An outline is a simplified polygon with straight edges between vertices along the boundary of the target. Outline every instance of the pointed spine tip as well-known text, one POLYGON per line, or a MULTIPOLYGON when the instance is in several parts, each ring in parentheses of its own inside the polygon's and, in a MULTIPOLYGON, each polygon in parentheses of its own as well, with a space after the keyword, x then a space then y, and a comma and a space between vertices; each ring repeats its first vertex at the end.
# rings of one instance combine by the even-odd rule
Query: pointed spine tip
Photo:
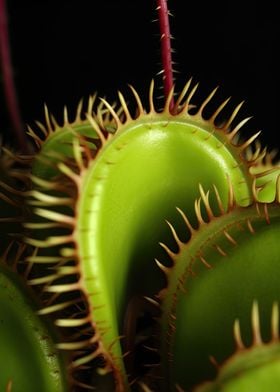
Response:
POLYGON ((176 209, 179 213, 183 219, 184 222, 191 235, 195 232, 195 230, 191 224, 186 214, 178 207, 176 207, 176 209))
POLYGON ((240 151, 242 152, 248 148, 259 136, 261 133, 261 131, 260 131, 256 133, 248 139, 242 144, 239 147, 240 151))
POLYGON ((199 226, 201 226, 201 225, 205 224, 205 222, 202 216, 201 205, 201 200, 202 200, 200 196, 199 198, 195 200, 194 209, 195 209, 195 213, 199 226))
POLYGON ((253 344, 257 346, 263 344, 261 334, 260 321, 260 317, 258 303, 259 302, 255 301, 253 303, 252 309, 252 313, 251 318, 252 322, 253 342, 253 344))
POLYGON ((134 96, 137 106, 138 116, 144 114, 144 110, 141 99, 139 95, 133 86, 129 84, 130 85, 128 85, 134 96))
POLYGON ((173 225, 167 220, 165 220, 171 231, 173 237, 179 249, 181 249, 183 243, 182 242, 178 236, 178 235, 173 225))
POLYGON ((155 113, 154 100, 154 80, 152 79, 150 84, 149 93, 149 103, 150 113, 155 113))
POLYGON ((227 137, 230 142, 232 142, 234 138, 240 130, 252 117, 247 117, 241 121, 235 126, 233 130, 228 133, 227 132, 227 137))
POLYGON ((94 130, 97 134, 103 146, 104 144, 105 146, 106 140, 105 135, 103 133, 98 123, 91 114, 86 114, 86 117, 89 122, 94 130))
POLYGON ((175 253, 165 244, 161 242, 158 244, 163 248, 166 253, 170 258, 173 262, 176 255, 176 253, 175 253))
POLYGON ((51 120, 51 117, 47 106, 45 102, 44 104, 44 109, 45 119, 47 127, 48 134, 52 133, 54 131, 53 128, 51 120))
POLYGON ((223 127, 224 131, 225 131, 229 130, 234 120, 244 103, 244 101, 243 101, 239 103, 233 111, 231 115, 227 121, 225 123, 223 127))
POLYGON ((203 112, 208 103, 210 102, 216 93, 218 89, 218 85, 217 87, 213 89, 206 99, 204 100, 199 109, 197 113, 202 119, 203 117, 203 112))
POLYGON ((192 78, 190 78, 179 95, 179 96, 176 101, 174 105, 173 113, 176 114, 178 114, 181 110, 181 108, 182 104, 184 108, 183 102, 186 96, 192 82, 192 78))
POLYGON ((234 334, 234 338, 236 345, 237 350, 244 350, 245 348, 242 338, 240 328, 240 323, 238 319, 237 318, 234 322, 233 330, 234 334))
POLYGON ((207 213, 208 217, 210 221, 214 218, 214 215, 210 205, 209 198, 209 191, 205 192, 201 184, 199 182, 199 189, 201 197, 207 213))
POLYGON ((168 278, 168 277, 170 274, 170 268, 165 266, 165 265, 162 264, 159 260, 155 259, 155 261, 160 270, 164 273, 167 278, 168 278))
POLYGON ((271 330, 272 340, 275 341, 279 341, 279 306, 277 302, 274 302, 272 306, 271 323, 271 330))
POLYGON ((122 126, 122 122, 120 118, 120 115, 115 110, 113 106, 115 105, 110 105, 105 99, 101 98, 100 99, 104 105, 106 107, 113 118, 116 124, 116 131, 122 126))
POLYGON ((126 121, 131 121, 132 119, 132 117, 129 110, 123 95, 119 90, 118 95, 119 99, 121 104, 121 106, 126 117, 126 121))

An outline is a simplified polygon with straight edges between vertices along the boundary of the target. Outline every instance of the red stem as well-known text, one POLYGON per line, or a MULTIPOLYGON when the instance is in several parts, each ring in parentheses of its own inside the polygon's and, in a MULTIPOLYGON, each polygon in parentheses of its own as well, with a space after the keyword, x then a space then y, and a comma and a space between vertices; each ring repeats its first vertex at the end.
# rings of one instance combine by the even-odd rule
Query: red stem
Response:
POLYGON ((16 91, 14 83, 13 76, 9 43, 9 39, 7 17, 7 13, 5 0, 0 0, 0 65, 2 69, 4 92, 10 119, 12 124, 12 130, 16 139, 17 144, 22 151, 27 151, 27 143, 23 129, 19 108, 18 103, 16 91))
MULTIPOLYGON (((157 0, 157 8, 159 20, 160 33, 161 37, 161 55, 163 70, 164 95, 166 100, 170 92, 173 87, 174 82, 173 79, 172 58, 170 26, 169 21, 169 13, 167 4, 167 0, 157 0)), ((170 103, 170 109, 172 110, 174 103, 173 97, 170 103)))

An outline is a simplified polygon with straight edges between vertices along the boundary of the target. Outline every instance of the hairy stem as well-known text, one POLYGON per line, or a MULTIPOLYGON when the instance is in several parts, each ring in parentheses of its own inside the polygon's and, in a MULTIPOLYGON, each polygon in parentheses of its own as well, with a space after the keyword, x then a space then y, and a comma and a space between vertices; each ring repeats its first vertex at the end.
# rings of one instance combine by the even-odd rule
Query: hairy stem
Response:
POLYGON ((5 0, 0 0, 0 62, 2 70, 4 90, 5 97, 10 118, 12 124, 12 128, 16 141, 20 149, 26 152, 27 148, 27 144, 24 133, 19 109, 16 91, 14 83, 13 76, 9 43, 9 39, 7 17, 6 3, 5 0))
MULTIPOLYGON (((171 49, 171 40, 169 18, 169 13, 167 4, 167 0, 157 0, 157 8, 159 20, 160 33, 161 39, 161 55, 163 70, 164 95, 166 99, 169 93, 173 86, 173 77, 171 49)), ((174 100, 172 99, 170 105, 171 110, 174 105, 174 100)))

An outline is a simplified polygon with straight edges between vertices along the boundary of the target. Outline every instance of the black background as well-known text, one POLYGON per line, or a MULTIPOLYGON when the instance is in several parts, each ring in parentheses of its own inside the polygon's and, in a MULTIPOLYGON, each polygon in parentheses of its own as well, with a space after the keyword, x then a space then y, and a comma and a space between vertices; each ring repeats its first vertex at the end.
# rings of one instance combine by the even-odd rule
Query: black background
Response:
MULTIPOLYGON (((86 97, 96 91, 110 100, 115 99, 117 89, 126 92, 128 83, 133 84, 145 101, 151 79, 155 77, 157 89, 161 84, 161 78, 155 74, 161 69, 160 61, 158 24, 152 21, 157 18, 155 0, 78 0, 48 0, 44 1, 28 0, 7 0, 11 46, 14 74, 23 122, 32 125, 36 119, 43 121, 43 105, 45 101, 50 110, 58 119, 62 118, 63 106, 68 105, 71 114, 81 97, 86 97)), ((178 72, 176 83, 179 89, 192 76, 195 82, 200 82, 200 94, 205 97, 215 86, 220 85, 217 102, 231 95, 233 105, 245 100, 241 113, 241 117, 254 116, 244 130, 250 134, 262 129, 261 140, 271 148, 280 146, 279 135, 279 68, 280 62, 278 57, 280 29, 276 2, 240 1, 208 2, 177 0, 169 0, 169 7, 174 16, 171 20, 171 31, 175 38, 173 42, 175 67, 178 72)), ((9 138, 11 125, 7 113, 2 87, 0 83, 0 130, 9 138)))

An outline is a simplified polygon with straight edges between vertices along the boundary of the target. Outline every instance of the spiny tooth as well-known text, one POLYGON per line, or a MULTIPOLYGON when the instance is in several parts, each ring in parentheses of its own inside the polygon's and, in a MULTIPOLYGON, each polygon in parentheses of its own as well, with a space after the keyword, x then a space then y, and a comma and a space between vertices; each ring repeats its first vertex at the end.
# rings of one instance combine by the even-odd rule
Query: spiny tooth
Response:
POLYGON ((97 94, 95 93, 89 97, 88 102, 87 112, 90 114, 92 113, 94 104, 96 100, 97 94))
POLYGON ((80 271, 79 270, 78 266, 60 266, 56 267, 51 267, 51 269, 55 269, 60 276, 71 275, 76 274, 80 271))
POLYGON ((75 248, 62 248, 60 251, 61 256, 65 258, 75 258, 77 254, 77 252, 75 248))
POLYGON ((76 221, 74 217, 54 211, 44 209, 40 208, 36 208, 34 212, 35 212, 35 214, 41 217, 57 222, 66 224, 70 226, 74 226, 76 221))
POLYGON ((150 303, 156 307, 159 308, 160 306, 158 302, 154 299, 150 297, 145 296, 144 299, 145 299, 150 303))
POLYGON ((26 261, 32 263, 57 263, 63 261, 64 261, 64 259, 63 257, 51 256, 38 256, 34 255, 36 256, 30 256, 26 258, 26 261))
POLYGON ((210 355, 209 358, 209 360, 214 367, 218 370, 220 366, 216 358, 212 355, 210 355))
POLYGON ((211 220, 214 216, 214 215, 209 202, 209 190, 206 194, 201 184, 199 184, 199 189, 201 197, 203 202, 209 219, 211 220))
POLYGON ((26 237, 25 242, 36 247, 42 248, 46 248, 63 244, 68 243, 73 241, 73 239, 72 235, 67 235, 69 236, 61 236, 49 237, 44 240, 39 240, 31 238, 27 238, 26 237))
POLYGON ((100 99, 104 104, 111 114, 116 123, 117 129, 119 129, 121 127, 122 123, 119 117, 119 116, 114 109, 113 106, 108 103, 105 99, 101 98, 100 99))
POLYGON ((209 95, 203 102, 200 107, 198 111, 198 113, 202 118, 202 115, 203 111, 206 106, 211 100, 215 94, 218 89, 218 87, 216 87, 216 88, 212 90, 212 91, 209 95))
POLYGON ((242 150, 240 151, 244 151, 250 144, 252 144, 255 139, 260 135, 261 131, 258 132, 251 137, 245 142, 240 146, 238 147, 242 150))
POLYGON ((168 94, 167 99, 166 99, 163 111, 171 113, 173 112, 172 103, 174 99, 174 90, 175 86, 173 85, 170 90, 168 94))
POLYGON ((140 99, 139 95, 132 85, 129 85, 129 87, 131 90, 133 94, 136 101, 137 106, 138 110, 138 115, 140 115, 144 113, 144 110, 141 99, 140 99))
POLYGON ((151 352, 159 353, 157 352, 159 352, 159 348, 147 346, 148 345, 143 345, 144 348, 151 352))
POLYGON ((228 130, 231 125, 234 119, 238 113, 244 103, 244 101, 241 101, 243 102, 239 102, 241 103, 235 107, 237 108, 235 108, 227 122, 225 124, 223 128, 228 130))
POLYGON ((245 123, 247 123, 251 118, 252 117, 248 117, 239 122, 231 132, 227 134, 229 140, 232 141, 234 137, 245 123))
POLYGON ((182 243, 178 236, 176 231, 172 224, 168 221, 166 219, 166 222, 170 228, 172 233, 173 237, 175 240, 179 248, 182 246, 182 243))
POLYGON ((28 130, 27 135, 30 135, 31 136, 33 140, 36 144, 38 148, 42 148, 40 147, 43 145, 44 141, 28 126, 28 130))
POLYGON ((90 322, 90 316, 78 319, 57 319, 55 322, 56 325, 60 327, 79 327, 90 322))
POLYGON ((78 138, 74 138, 73 141, 73 155, 76 163, 81 173, 85 168, 84 162, 83 160, 82 153, 83 149, 78 138))
POLYGON ((30 179, 31 179, 33 183, 39 186, 44 189, 53 190, 54 188, 54 190, 58 189, 59 190, 61 189, 60 185, 55 182, 42 179, 39 177, 32 175, 30 175, 30 179))
POLYGON ((200 198, 195 200, 195 206, 194 204, 195 212, 199 225, 203 225, 205 222, 202 217, 201 210, 201 196, 200 198))
POLYGON ((69 119, 67 106, 65 104, 63 112, 63 116, 64 126, 67 125, 69 125, 70 124, 69 119))
POLYGON ((155 260, 155 261, 158 267, 163 271, 166 276, 168 276, 170 273, 170 268, 165 266, 156 259, 155 260))
POLYGON ((66 308, 75 304, 79 301, 75 300, 72 300, 74 301, 67 301, 57 304, 49 306, 43 308, 38 311, 38 314, 43 315, 49 314, 62 310, 66 309, 66 308))
POLYGON ((235 320, 233 328, 234 332, 234 337, 237 347, 237 349, 242 350, 245 348, 244 343, 243 343, 241 334, 240 329, 240 323, 238 319, 236 320, 235 320))
POLYGON ((227 254, 219 245, 215 244, 214 246, 217 251, 223 256, 227 256, 227 254))
POLYGON ((10 198, 4 194, 5 193, 0 192, 0 199, 1 199, 7 203, 15 207, 19 207, 18 203, 10 198))
POLYGON ((48 131, 44 125, 40 122, 39 121, 35 121, 35 123, 37 126, 42 132, 45 138, 49 137, 48 136, 48 131))
POLYGON ((76 116, 74 122, 78 122, 81 121, 81 115, 83 104, 83 99, 80 99, 80 100, 77 107, 76 112, 76 116))
POLYGON ((80 367, 80 366, 89 362, 101 355, 105 353, 103 351, 99 346, 97 349, 90 354, 82 357, 73 361, 72 363, 72 367, 75 368, 80 367))
POLYGON ((278 167, 280 166, 277 166, 266 170, 264 170, 259 173, 254 174, 254 175, 256 178, 260 178, 272 173, 277 172, 278 172, 280 168, 278 167))
POLYGON ((199 255, 199 258, 202 263, 207 267, 205 268, 211 269, 212 269, 212 268, 211 264, 208 263, 205 258, 201 255, 199 255))
POLYGON ((58 165, 58 169, 64 174, 72 180, 76 185, 79 188, 81 184, 81 179, 80 175, 76 173, 70 168, 66 165, 64 163, 60 162, 58 165))
POLYGON ((26 194, 25 192, 12 187, 13 186, 11 186, 0 180, 0 184, 1 188, 2 188, 13 194, 21 196, 25 196, 26 194))
POLYGON ((222 215, 225 212, 224 209, 221 199, 219 192, 216 186, 214 184, 213 186, 215 194, 219 209, 222 215))
POLYGON ((153 113, 155 112, 154 103, 154 97, 153 99, 154 91, 154 80, 152 79, 150 84, 149 93, 149 102, 150 112, 153 113))
POLYGON ((87 118, 88 120, 99 137, 100 141, 101 141, 102 145, 105 145, 106 141, 106 139, 96 120, 94 119, 92 115, 87 114, 87 118))
POLYGON ((223 230, 223 232, 225 236, 228 240, 228 241, 234 245, 235 247, 237 244, 237 243, 235 239, 225 230, 223 230))
POLYGON ((253 303, 251 319, 252 319, 252 323, 253 341, 254 345, 262 345, 263 342, 262 341, 260 327, 260 321, 259 310, 257 301, 254 301, 253 303))
POLYGON ((211 122, 214 124, 215 124, 215 122, 218 116, 230 100, 231 99, 230 97, 228 98, 223 102, 219 106, 212 115, 210 119, 208 120, 211 122))
POLYGON ((126 120, 132 120, 131 115, 129 111, 125 100, 122 93, 120 92, 118 92, 119 99, 121 103, 121 105, 126 116, 126 120))
POLYGON ((38 285, 42 284, 49 283, 59 278, 61 276, 58 274, 53 274, 51 275, 47 275, 43 277, 37 278, 32 279, 28 281, 28 284, 31 285, 38 285))
POLYGON ((177 113, 188 91, 192 81, 192 79, 190 78, 187 83, 186 83, 177 100, 175 103, 174 108, 174 113, 177 113))
POLYGON ((196 91, 199 85, 199 83, 197 83, 192 89, 188 95, 186 101, 184 102, 182 110, 184 111, 188 111, 190 108, 190 102, 196 91))
POLYGON ((73 241, 73 237, 71 233, 70 235, 63 236, 59 236, 49 237, 47 238, 47 242, 49 246, 54 246, 68 243, 73 241))
POLYGON ((172 250, 169 249, 167 245, 161 242, 159 244, 166 252, 169 257, 173 260, 174 260, 174 257, 176 256, 176 252, 175 254, 172 250))
POLYGON ((189 230, 191 235, 195 232, 195 230, 191 224, 190 224, 189 220, 186 215, 180 208, 176 207, 177 211, 179 212, 183 219, 186 225, 189 230))
POLYGON ((252 225, 252 223, 248 218, 247 221, 247 225, 249 230, 253 235, 255 232, 255 231, 252 225))
POLYGON ((44 105, 45 121, 46 121, 47 129, 49 133, 53 132, 53 128, 51 122, 50 116, 47 105, 45 103, 44 105))
POLYGON ((69 342, 59 343, 55 346, 59 349, 62 350, 67 350, 65 351, 72 350, 77 350, 85 348, 90 344, 90 341, 88 340, 82 340, 84 341, 73 342, 69 342))
POLYGON ((52 285, 45 288, 45 291, 50 292, 57 293, 61 293, 73 291, 80 290, 81 287, 80 286, 79 282, 70 284, 52 285))
MULTIPOLYGON (((74 386, 83 390, 90 390, 95 391, 96 389, 95 387, 83 382, 79 381, 75 379, 72 381, 74 386)), ((86 370, 90 367, 83 367, 84 370, 86 370)))
POLYGON ((272 332, 271 330, 272 336, 272 340, 277 341, 279 340, 279 308, 278 303, 274 302, 273 304, 272 311, 271 320, 271 324, 272 332))
POLYGON ((61 223, 55 222, 49 222, 47 223, 25 223, 22 225, 26 228, 32 229, 35 230, 47 229, 56 228, 60 227, 65 226, 61 221, 61 223))

